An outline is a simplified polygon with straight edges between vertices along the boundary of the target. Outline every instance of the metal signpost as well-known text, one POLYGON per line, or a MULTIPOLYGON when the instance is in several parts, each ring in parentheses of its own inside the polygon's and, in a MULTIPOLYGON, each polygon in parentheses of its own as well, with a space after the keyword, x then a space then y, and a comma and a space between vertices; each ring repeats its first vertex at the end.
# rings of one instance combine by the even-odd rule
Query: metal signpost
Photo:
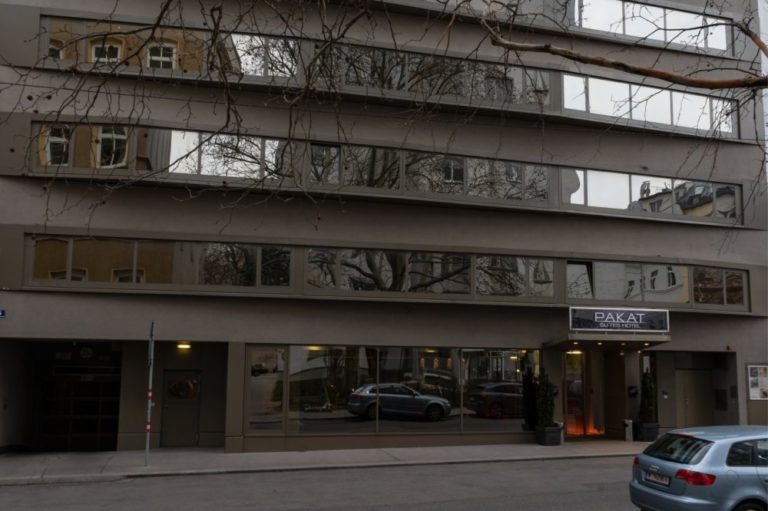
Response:
POLYGON ((149 458, 151 431, 151 417, 153 402, 153 376, 154 354, 154 331, 155 323, 153 319, 150 325, 150 329, 148 347, 148 375, 147 398, 146 438, 145 445, 145 466, 148 466, 149 458))

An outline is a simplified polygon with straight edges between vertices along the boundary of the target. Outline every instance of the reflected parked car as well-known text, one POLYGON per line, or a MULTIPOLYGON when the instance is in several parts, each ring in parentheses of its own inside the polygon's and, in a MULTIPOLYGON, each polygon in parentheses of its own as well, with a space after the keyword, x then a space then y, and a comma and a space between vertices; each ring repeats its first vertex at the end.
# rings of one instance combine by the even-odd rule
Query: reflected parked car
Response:
POLYGON ((468 395, 466 407, 475 412, 478 417, 486 417, 499 419, 504 418, 523 418, 524 414, 522 384, 507 382, 494 382, 476 385, 473 391, 468 395))
POLYGON ((629 486, 631 501, 643 510, 652 511, 765 511, 768 507, 768 426, 715 426, 674 430, 662 436, 634 459, 631 482, 629 486))
POLYGON ((366 419, 375 419, 377 410, 376 403, 378 398, 380 416, 395 415, 422 418, 433 421, 439 420, 450 415, 451 405, 447 399, 438 396, 422 394, 405 385, 394 383, 390 384, 367 384, 354 391, 349 397, 347 407, 349 412, 366 419))

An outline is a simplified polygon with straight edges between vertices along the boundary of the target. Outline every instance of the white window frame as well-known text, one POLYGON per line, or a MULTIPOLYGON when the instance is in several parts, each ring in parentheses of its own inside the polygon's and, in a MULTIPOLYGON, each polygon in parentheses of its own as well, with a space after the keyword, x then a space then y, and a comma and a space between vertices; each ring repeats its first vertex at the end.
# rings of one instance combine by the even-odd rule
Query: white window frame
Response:
POLYGON ((110 64, 119 63, 122 59, 122 45, 106 42, 102 44, 91 42, 91 55, 93 63, 106 63, 110 64), (98 58, 96 54, 97 48, 105 48, 105 54, 108 55, 109 53, 108 49, 113 47, 117 49, 117 58, 111 58, 107 57, 103 58, 98 58))
POLYGON ((46 166, 56 166, 60 167, 69 165, 70 154, 69 147, 72 134, 72 130, 68 126, 60 125, 51 125, 46 128, 45 138, 46 136, 45 145, 46 166), (65 145, 67 157, 64 163, 52 163, 51 144, 53 143, 65 145), (54 129, 61 130, 69 130, 69 137, 64 137, 52 136, 53 131, 54 129))
POLYGON ((177 53, 177 44, 172 42, 160 42, 156 43, 153 43, 147 46, 146 59, 146 67, 152 69, 176 69, 177 53), (153 67, 151 63, 156 62, 162 63, 167 62, 171 62, 171 68, 166 68, 161 65, 158 67, 153 67), (168 57, 163 56, 163 49, 170 48, 172 51, 172 55, 168 57), (159 49, 160 55, 154 57, 151 53, 153 49, 159 49))
POLYGON ((113 127, 106 127, 107 129, 111 129, 111 132, 105 135, 104 127, 99 127, 99 136, 97 146, 95 168, 119 168, 127 165, 129 147, 128 146, 128 132, 127 128, 119 126, 113 127), (103 147, 105 138, 110 138, 113 142, 113 149, 115 146, 115 141, 120 140, 125 140, 125 152, 122 160, 118 162, 114 162, 109 165, 101 165, 103 147), (122 130, 123 134, 116 134, 114 130, 122 130))

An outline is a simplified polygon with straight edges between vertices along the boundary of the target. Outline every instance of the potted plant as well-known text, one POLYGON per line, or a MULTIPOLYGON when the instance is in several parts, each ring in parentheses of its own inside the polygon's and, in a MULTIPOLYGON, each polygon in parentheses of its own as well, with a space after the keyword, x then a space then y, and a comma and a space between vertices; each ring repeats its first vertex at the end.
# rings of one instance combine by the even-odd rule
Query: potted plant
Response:
POLYGON ((537 402, 537 383, 531 368, 529 366, 524 373, 522 381, 522 392, 524 419, 523 429, 526 431, 535 431, 538 423, 537 402))
POLYGON ((641 386, 641 396, 638 413, 638 420, 634 435, 635 440, 642 441, 652 441, 656 439, 658 435, 657 408, 657 401, 655 380, 655 376, 650 370, 646 370, 642 375, 641 386))
POLYGON ((538 422, 536 430, 536 436, 537 442, 541 445, 560 445, 561 441, 561 426, 554 422, 554 400, 556 389, 549 379, 547 374, 542 367, 536 390, 536 409, 538 418, 538 422))

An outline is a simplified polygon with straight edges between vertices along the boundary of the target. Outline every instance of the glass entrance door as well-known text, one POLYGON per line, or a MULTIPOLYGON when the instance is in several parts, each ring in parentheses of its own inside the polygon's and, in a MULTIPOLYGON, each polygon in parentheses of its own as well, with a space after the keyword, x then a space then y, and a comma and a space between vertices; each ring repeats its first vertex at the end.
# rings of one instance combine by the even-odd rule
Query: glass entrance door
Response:
POLYGON ((594 436, 603 435, 605 431, 604 420, 604 359, 602 351, 590 351, 572 350, 565 353, 565 431, 568 436, 594 436))

